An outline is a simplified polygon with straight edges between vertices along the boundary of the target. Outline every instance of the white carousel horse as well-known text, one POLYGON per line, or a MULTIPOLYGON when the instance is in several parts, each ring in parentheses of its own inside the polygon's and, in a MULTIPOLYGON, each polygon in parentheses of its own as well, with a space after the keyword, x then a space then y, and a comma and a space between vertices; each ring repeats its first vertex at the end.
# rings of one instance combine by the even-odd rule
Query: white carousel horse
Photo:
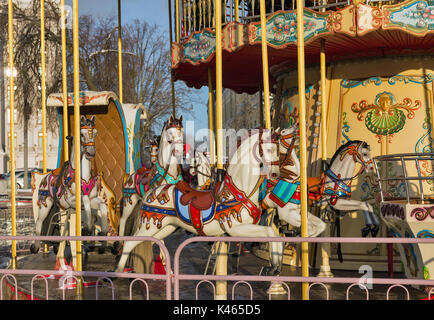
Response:
MULTIPOLYGON (((128 219, 136 207, 142 200, 146 193, 153 188, 161 185, 174 184, 182 180, 182 173, 179 165, 181 162, 177 160, 178 155, 175 155, 174 152, 180 152, 177 148, 173 148, 174 145, 178 145, 183 143, 184 130, 182 124, 182 116, 178 119, 171 116, 169 120, 163 127, 158 149, 154 144, 151 150, 151 160, 155 161, 153 167, 149 170, 142 168, 130 175, 125 176, 123 187, 123 194, 119 231, 119 236, 125 236, 126 225, 128 219), (157 149, 159 153, 154 154, 157 149)), ((183 151, 181 149, 181 157, 183 151)))
MULTIPOLYGON (((225 177, 216 194, 212 191, 199 191, 192 188, 184 181, 179 182, 175 185, 168 185, 155 188, 144 198, 141 209, 142 219, 141 226, 134 236, 150 236, 160 239, 164 239, 180 227, 194 234, 213 236, 218 236, 226 233, 233 236, 278 237, 272 227, 258 225, 261 213, 259 201, 259 188, 264 180, 263 170, 269 170, 271 175, 278 175, 278 166, 277 143, 272 141, 270 132, 259 130, 259 132, 253 133, 243 140, 230 162, 225 177)), ((276 274, 280 272, 284 245, 280 242, 271 242, 272 252, 272 266, 266 268, 266 274, 276 274)), ((142 241, 126 241, 116 271, 122 273, 130 252, 142 241)))
MULTIPOLYGON (((370 231, 374 238, 378 232, 379 226, 378 219, 374 213, 372 207, 369 203, 362 201, 350 199, 351 193, 351 182, 357 177, 365 171, 374 169, 370 154, 370 147, 366 142, 360 141, 349 141, 337 150, 331 160, 327 170, 323 173, 321 177, 308 177, 308 199, 316 205, 320 205, 326 202, 337 214, 341 211, 352 211, 361 210, 364 214, 366 226, 362 230, 362 236, 366 236, 370 231), (362 165, 357 174, 353 176, 355 166, 356 162, 362 165)), ((284 178, 289 175, 295 182, 293 188, 290 193, 284 193, 289 189, 275 190, 277 186, 274 187, 271 194, 267 192, 267 196, 263 202, 272 208, 277 202, 279 218, 294 226, 299 226, 301 222, 299 211, 300 195, 299 188, 300 163, 293 147, 294 142, 286 140, 292 137, 296 140, 295 134, 296 126, 280 131, 280 143, 281 151, 285 150, 289 151, 292 147, 290 161, 281 165, 281 180, 288 180, 284 178), (267 201, 267 197, 273 198, 271 202, 267 201), (278 196, 284 194, 285 200, 278 196), (289 195, 293 192, 292 196, 289 195)), ((323 232, 326 226, 324 222, 315 216, 308 213, 308 232, 309 236, 317 236, 323 232), (309 221, 314 222, 309 225, 309 221)))
POLYGON ((197 181, 198 181, 197 185, 198 189, 203 190, 208 189, 211 183, 212 174, 211 167, 210 163, 204 152, 199 152, 201 151, 194 150, 193 156, 190 157, 189 162, 189 172, 191 176, 197 176, 197 181))
POLYGON ((379 230, 379 221, 375 214, 371 205, 365 201, 350 199, 351 195, 351 185, 352 181, 364 172, 373 171, 374 167, 370 152, 370 146, 365 142, 356 140, 354 141, 349 141, 338 149, 333 156, 327 169, 324 174, 323 190, 321 193, 321 199, 316 203, 320 205, 326 202, 336 213, 354 211, 359 210, 363 212, 366 226, 362 230, 362 236, 366 237, 370 232, 373 238, 376 236, 379 230), (359 163, 361 166, 360 170, 354 175, 355 163, 359 163))
MULTIPOLYGON (((294 147, 298 144, 297 134, 298 126, 297 124, 291 127, 280 131, 276 130, 279 137, 280 169, 280 175, 279 179, 268 179, 266 193, 261 203, 263 208, 267 209, 271 208, 276 209, 279 219, 284 221, 293 226, 298 228, 301 224, 300 186, 300 164, 294 147)), ((307 226, 308 232, 308 237, 317 237, 325 230, 326 224, 319 218, 308 212, 307 226)))
MULTIPOLYGON (((46 174, 32 173, 32 200, 33 210, 36 226, 36 235, 42 235, 44 221, 50 216, 50 212, 54 205, 58 206, 62 212, 70 208, 75 209, 75 148, 71 148, 70 160, 61 167, 53 171, 46 174)), ((83 234, 93 234, 95 224, 93 218, 97 218, 97 222, 101 228, 100 235, 106 235, 108 231, 108 211, 107 204, 98 195, 98 189, 101 188, 102 177, 92 175, 91 168, 91 161, 95 155, 95 141, 97 130, 95 127, 95 116, 89 119, 82 115, 80 125, 80 150, 81 172, 81 192, 82 202, 85 214, 82 216, 83 220, 84 230, 83 234), (98 212, 97 216, 92 216, 92 212, 98 212)), ((38 253, 40 246, 40 241, 35 241, 31 248, 31 252, 38 253)))

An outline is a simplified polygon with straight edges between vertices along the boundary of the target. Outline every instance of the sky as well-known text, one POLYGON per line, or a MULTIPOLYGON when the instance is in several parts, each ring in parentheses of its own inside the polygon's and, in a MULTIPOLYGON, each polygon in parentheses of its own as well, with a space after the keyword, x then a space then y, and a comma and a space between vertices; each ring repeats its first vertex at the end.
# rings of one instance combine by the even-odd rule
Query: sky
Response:
MULTIPOLYGON (((144 20, 151 24, 156 24, 168 32, 169 27, 168 10, 168 0, 121 0, 121 14, 122 24, 125 24, 135 19, 144 20)), ((112 17, 117 18, 117 14, 118 0, 79 0, 79 15, 91 15, 97 17, 112 17)), ((206 106, 208 95, 208 89, 204 87, 198 90, 202 99, 204 104, 195 104, 193 107, 194 109, 191 115, 183 114, 184 125, 186 121, 194 121, 194 125, 195 131, 208 127, 208 119, 206 106)), ((72 7, 72 0, 67 0, 64 2, 72 7)), ((169 43, 169 35, 167 32, 167 43, 169 43)), ((124 100, 128 101, 125 96, 124 100)))

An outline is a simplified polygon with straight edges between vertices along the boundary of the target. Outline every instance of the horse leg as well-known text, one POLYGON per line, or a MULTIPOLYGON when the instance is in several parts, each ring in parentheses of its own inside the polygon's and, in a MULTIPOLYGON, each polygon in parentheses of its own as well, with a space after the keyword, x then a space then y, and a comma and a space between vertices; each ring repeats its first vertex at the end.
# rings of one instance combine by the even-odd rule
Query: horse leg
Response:
POLYGON ((361 230, 362 234, 362 237, 366 237, 370 232, 374 238, 377 234, 379 229, 379 222, 377 217, 376 217, 372 207, 368 202, 365 202, 356 200, 338 199, 335 205, 331 206, 336 210, 343 211, 356 211, 361 210, 364 214, 365 222, 366 226, 361 230))
MULTIPOLYGON (((42 234, 42 226, 45 220, 49 214, 52 207, 54 203, 53 199, 51 197, 47 197, 45 200, 45 205, 41 205, 41 206, 38 211, 36 223, 35 221, 36 236, 41 236, 42 234)), ((39 251, 40 247, 40 242, 39 240, 35 240, 30 249, 31 253, 36 253, 39 251)))
MULTIPOLYGON (((97 220, 96 224, 100 226, 101 230, 98 235, 102 236, 106 236, 108 232, 108 210, 106 204, 99 198, 94 198, 89 201, 91 202, 90 203, 91 209, 95 210, 98 212, 97 216, 96 214, 97 220)), ((100 253, 104 253, 105 250, 107 246, 107 241, 102 241, 102 247, 98 249, 99 254, 100 253)))
POLYGON ((82 198, 82 202, 84 207, 85 215, 85 220, 86 218, 85 225, 85 231, 89 232, 88 233, 88 234, 92 234, 93 227, 93 223, 91 209, 91 204, 89 196, 85 195, 82 198))
MULTIPOLYGON (((146 225, 144 223, 137 231, 133 236, 150 236, 154 237, 158 239, 163 239, 169 235, 176 230, 176 227, 168 225, 164 226, 160 229, 157 229, 156 225, 150 224, 150 229, 146 229, 146 225)), ((144 241, 140 240, 135 240, 133 241, 125 241, 120 259, 117 267, 115 272, 122 272, 124 269, 128 258, 130 254, 134 249, 138 245, 144 241)))
MULTIPOLYGON (((283 208, 279 207, 277 208, 278 214, 280 219, 285 221, 289 224, 295 227, 301 227, 301 209, 299 205, 288 203, 283 208)), ((319 218, 309 212, 308 213, 308 217, 307 221, 308 225, 308 237, 315 237, 321 234, 326 228, 326 224, 319 218)))
POLYGON ((123 198, 122 209, 122 214, 120 218, 119 231, 119 236, 124 236, 125 234, 125 230, 127 221, 133 211, 139 200, 138 196, 136 194, 132 194, 130 198, 131 204, 126 197, 123 198))
MULTIPOLYGON (((233 237, 252 237, 253 234, 256 237, 279 237, 279 235, 274 231, 272 227, 264 226, 249 224, 237 224, 239 225, 234 225, 230 228, 225 228, 228 234, 233 237)), ((271 262, 272 266, 264 268, 266 275, 276 275, 280 274, 282 267, 282 263, 284 244, 281 242, 270 242, 271 252, 271 262)))

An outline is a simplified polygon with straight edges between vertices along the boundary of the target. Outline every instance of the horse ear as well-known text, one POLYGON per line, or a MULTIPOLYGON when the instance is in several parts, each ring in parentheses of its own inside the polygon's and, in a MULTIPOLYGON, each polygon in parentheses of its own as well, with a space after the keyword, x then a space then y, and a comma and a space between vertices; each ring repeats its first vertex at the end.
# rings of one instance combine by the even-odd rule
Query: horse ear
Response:
POLYGON ((94 123, 95 123, 96 116, 94 115, 93 115, 90 120, 94 123))
POLYGON ((179 120, 182 124, 183 118, 182 114, 179 119, 179 120))
POLYGON ((275 131, 276 133, 280 133, 281 128, 279 126, 275 131))
POLYGON ((173 116, 171 115, 169 119, 169 123, 173 122, 173 116))
POLYGON ((87 119, 84 115, 81 115, 81 124, 85 124, 87 119))

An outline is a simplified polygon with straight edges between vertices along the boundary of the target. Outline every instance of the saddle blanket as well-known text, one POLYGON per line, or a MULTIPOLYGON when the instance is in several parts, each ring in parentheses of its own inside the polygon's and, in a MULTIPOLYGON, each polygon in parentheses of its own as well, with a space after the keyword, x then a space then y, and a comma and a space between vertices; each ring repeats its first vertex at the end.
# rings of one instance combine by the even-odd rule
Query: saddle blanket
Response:
POLYGON ((270 199, 274 202, 281 207, 283 207, 289 202, 297 204, 300 204, 300 193, 296 190, 299 190, 300 182, 293 183, 282 180, 279 180, 275 186, 270 194, 270 199))

